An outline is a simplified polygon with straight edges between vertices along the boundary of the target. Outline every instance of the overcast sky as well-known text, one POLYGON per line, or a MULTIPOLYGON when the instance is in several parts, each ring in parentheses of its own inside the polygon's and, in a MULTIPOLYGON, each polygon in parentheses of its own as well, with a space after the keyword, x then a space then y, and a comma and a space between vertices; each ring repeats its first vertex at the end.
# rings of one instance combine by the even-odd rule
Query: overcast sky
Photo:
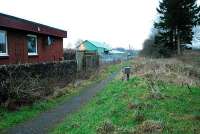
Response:
POLYGON ((154 20, 156 15, 156 8, 158 5, 158 0, 0 0, 0 12, 26 19, 38 22, 44 24, 63 29, 68 31, 68 38, 64 40, 64 47, 73 47, 75 43, 78 39, 87 40, 85 39, 93 40, 101 42, 105 42, 109 44, 113 47, 123 47, 128 48, 129 44, 135 49, 141 49, 143 41, 147 38, 149 34, 154 20))

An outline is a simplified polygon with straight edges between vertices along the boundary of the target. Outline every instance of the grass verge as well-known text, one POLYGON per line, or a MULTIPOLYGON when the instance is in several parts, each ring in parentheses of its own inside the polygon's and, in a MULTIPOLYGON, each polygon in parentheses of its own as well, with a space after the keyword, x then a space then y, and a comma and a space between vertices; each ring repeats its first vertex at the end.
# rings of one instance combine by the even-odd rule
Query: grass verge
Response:
POLYGON ((162 94, 162 97, 155 97, 157 94, 157 92, 151 92, 150 88, 147 83, 146 80, 138 77, 134 77, 128 82, 117 79, 113 81, 92 100, 86 105, 77 113, 73 114, 69 117, 62 123, 57 126, 52 132, 54 134, 112 134, 160 134, 172 134, 170 133, 177 134, 183 133, 192 134, 200 132, 200 104, 199 100, 200 96, 200 88, 195 87, 191 87, 189 91, 187 87, 178 86, 174 84, 166 84, 168 83, 157 84, 157 88, 159 89, 159 94, 162 94))
POLYGON ((46 111, 56 106, 57 105, 61 104, 69 99, 82 91, 87 87, 101 80, 105 79, 111 74, 114 72, 118 71, 122 66, 126 64, 127 63, 120 63, 122 64, 110 65, 106 66, 101 69, 100 70, 98 74, 98 75, 93 76, 89 79, 82 82, 81 83, 78 87, 74 87, 73 85, 70 85, 63 90, 66 91, 59 96, 60 97, 48 98, 49 99, 39 101, 35 103, 31 106, 26 106, 22 107, 17 111, 8 111, 7 109, 0 107, 0 131, 2 131, 17 124, 25 121, 36 116, 42 112, 46 111))

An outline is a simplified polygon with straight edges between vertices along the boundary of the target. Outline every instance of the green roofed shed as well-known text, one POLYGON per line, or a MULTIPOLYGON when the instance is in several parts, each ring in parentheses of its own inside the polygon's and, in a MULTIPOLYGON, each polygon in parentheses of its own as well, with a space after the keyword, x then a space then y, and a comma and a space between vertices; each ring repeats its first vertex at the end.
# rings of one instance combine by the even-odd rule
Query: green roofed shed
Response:
POLYGON ((99 53, 99 54, 106 53, 110 51, 111 51, 111 49, 108 44, 104 43, 102 43, 94 41, 89 40, 85 40, 82 44, 77 47, 79 49, 77 50, 88 51, 95 51, 99 53))

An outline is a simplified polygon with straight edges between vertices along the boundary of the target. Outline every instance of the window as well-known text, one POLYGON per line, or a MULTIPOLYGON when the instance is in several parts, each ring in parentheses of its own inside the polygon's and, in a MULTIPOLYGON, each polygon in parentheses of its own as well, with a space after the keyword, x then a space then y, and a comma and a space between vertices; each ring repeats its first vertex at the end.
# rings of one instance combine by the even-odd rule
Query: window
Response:
POLYGON ((49 46, 53 44, 54 42, 54 41, 53 37, 49 36, 47 37, 48 43, 49 46))
POLYGON ((27 41, 28 55, 37 55, 37 36, 33 35, 27 35, 27 41))
POLYGON ((8 55, 7 46, 7 38, 6 31, 4 31, 0 30, 0 56, 7 56, 8 55))

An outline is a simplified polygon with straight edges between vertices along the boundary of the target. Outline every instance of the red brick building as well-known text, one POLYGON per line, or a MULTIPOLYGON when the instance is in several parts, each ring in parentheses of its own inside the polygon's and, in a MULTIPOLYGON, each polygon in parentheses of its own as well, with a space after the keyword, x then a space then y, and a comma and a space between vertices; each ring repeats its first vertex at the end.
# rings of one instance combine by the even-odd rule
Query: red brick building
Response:
POLYGON ((63 59, 63 38, 67 38, 67 32, 62 30, 51 27, 30 21, 7 15, 0 13, 0 64, 8 64, 29 63, 34 63, 45 62, 58 61, 63 59))

